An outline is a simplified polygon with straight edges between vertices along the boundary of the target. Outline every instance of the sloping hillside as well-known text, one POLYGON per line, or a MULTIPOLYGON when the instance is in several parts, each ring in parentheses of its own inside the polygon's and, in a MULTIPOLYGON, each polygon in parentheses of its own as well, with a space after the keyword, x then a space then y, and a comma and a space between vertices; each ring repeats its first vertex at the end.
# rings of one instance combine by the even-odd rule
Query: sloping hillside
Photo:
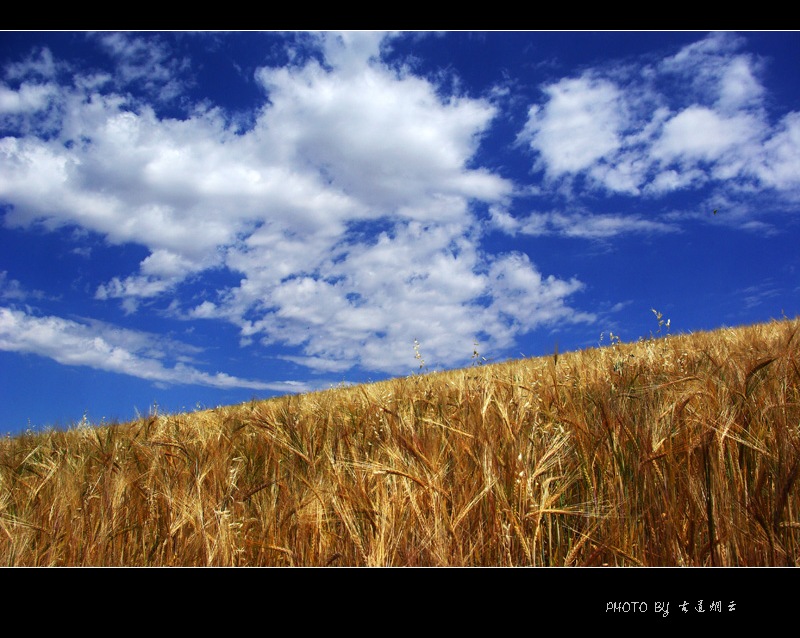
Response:
POLYGON ((187 414, 156 415, 130 423, 24 435, 0 441, 0 565, 441 566, 795 566, 800 556, 800 367, 797 319, 647 341, 411 377, 187 414))

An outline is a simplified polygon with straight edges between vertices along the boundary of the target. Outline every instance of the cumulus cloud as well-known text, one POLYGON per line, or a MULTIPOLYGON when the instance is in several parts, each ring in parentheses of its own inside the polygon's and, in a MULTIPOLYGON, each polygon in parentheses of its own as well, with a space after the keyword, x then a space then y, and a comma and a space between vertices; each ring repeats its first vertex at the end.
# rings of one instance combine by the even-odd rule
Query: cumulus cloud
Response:
MULTIPOLYGON (((496 347, 510 347, 515 336, 560 317, 566 320, 588 320, 564 304, 564 298, 580 289, 576 281, 559 288, 560 280, 544 280, 528 259, 507 264, 506 271, 557 294, 544 295, 543 302, 532 307, 520 303, 520 294, 513 293, 514 301, 502 300, 503 295, 513 295, 510 287, 497 285, 498 272, 459 224, 425 224, 413 221, 398 224, 371 242, 346 243, 339 257, 324 263, 312 274, 281 279, 266 275, 261 278, 250 277, 220 306, 204 303, 194 308, 195 316, 231 311, 235 317, 245 317, 247 304, 261 298, 274 306, 257 320, 241 322, 242 333, 249 338, 260 338, 263 344, 280 343, 302 346, 303 356, 289 359, 319 371, 330 371, 358 365, 366 369, 391 373, 414 366, 413 338, 425 344, 428 361, 444 366, 462 362, 476 336, 481 334, 496 347), (515 303, 523 315, 507 312, 515 303)), ((254 264, 245 269, 259 275, 254 264)))
POLYGON ((694 105, 685 109, 664 123, 660 137, 652 146, 651 151, 652 156, 665 163, 675 162, 693 167, 697 162, 718 162, 725 154, 733 149, 740 149, 758 141, 762 126, 755 116, 745 113, 727 117, 707 107, 694 105))
POLYGON ((0 115, 9 114, 15 114, 35 112, 46 107, 55 90, 53 86, 38 84, 24 83, 16 90, 5 87, 0 87, 0 115))
MULTIPOLYGON (((276 344, 292 349, 284 359, 317 371, 341 371, 353 366, 395 374, 414 367, 412 339, 423 342, 429 361, 448 366, 468 358, 476 335, 496 348, 510 347, 517 336, 549 322, 589 320, 590 316, 572 310, 565 301, 582 288, 580 282, 542 275, 526 256, 484 254, 475 204, 503 205, 515 194, 512 182, 474 162, 482 138, 499 111, 489 100, 444 92, 432 82, 384 64, 379 57, 387 35, 371 32, 316 35, 296 46, 316 45, 317 56, 299 56, 290 66, 259 68, 254 75, 265 96, 247 131, 232 129, 224 112, 210 105, 194 105, 181 120, 160 115, 157 104, 177 97, 192 79, 184 61, 170 58, 160 38, 123 34, 94 35, 118 62, 114 79, 89 70, 53 91, 28 94, 29 109, 46 107, 59 115, 55 134, 39 135, 24 128, 0 140, 0 200, 10 203, 3 220, 11 227, 78 227, 101 235, 110 245, 138 244, 149 252, 134 271, 118 272, 95 287, 96 301, 119 300, 127 312, 136 312, 142 300, 167 302, 170 315, 188 320, 227 321, 239 328, 243 347, 276 344), (212 269, 224 269, 238 281, 200 299, 181 296, 187 280, 212 269), (153 105, 125 90, 126 83, 146 92, 153 105)), ((552 144, 560 129, 550 126, 565 104, 571 109, 569 129, 600 150, 588 154, 577 145, 555 174, 582 169, 619 146, 619 91, 605 80, 550 92, 561 102, 543 113, 534 135, 541 145, 552 144), (585 112, 607 123, 598 135, 586 120, 585 112)), ((54 318, 38 319, 6 312, 5 319, 19 334, 24 326, 73 336, 60 355, 53 341, 10 340, 6 342, 68 362, 74 356, 100 367, 102 360, 123 361, 115 369, 140 369, 152 379, 193 378, 199 383, 224 385, 226 378, 163 363, 101 342, 87 342, 89 354, 80 358, 81 326, 54 318)), ((9 109, 24 101, 19 88, 15 90, 9 109)))
POLYGON ((379 216, 398 212, 407 217, 438 219, 462 215, 464 208, 440 205, 449 194, 461 201, 469 198, 496 199, 511 192, 511 186, 507 181, 481 170, 469 170, 464 166, 475 152, 481 134, 495 114, 494 108, 486 101, 454 97, 444 103, 428 81, 412 76, 399 76, 383 66, 363 64, 353 73, 352 51, 348 60, 348 75, 328 71, 314 61, 301 68, 262 68, 256 75, 269 94, 271 105, 258 120, 257 132, 270 142, 269 154, 284 159, 297 167, 308 167, 366 207, 368 216, 379 216))
POLYGON ((792 112, 784 117, 774 131, 771 137, 764 143, 759 162, 755 163, 755 170, 759 179, 766 184, 782 191, 796 191, 800 185, 800 112, 792 112))
POLYGON ((746 41, 741 35, 728 32, 715 32, 698 41, 685 46, 675 54, 662 60, 653 71, 666 79, 676 77, 681 80, 682 94, 693 103, 712 106, 717 110, 730 113, 743 109, 760 106, 765 92, 758 77, 763 71, 763 62, 751 54, 739 52, 746 41))
POLYGON ((514 337, 515 327, 527 324, 531 317, 535 317, 537 322, 546 324, 562 319, 577 321, 592 321, 595 317, 589 313, 576 313, 564 305, 564 298, 581 289, 584 285, 576 279, 564 281, 551 276, 544 278, 533 268, 527 255, 520 253, 515 253, 500 256, 493 262, 489 271, 493 301, 489 308, 490 316, 495 311, 499 317, 511 318, 511 325, 507 327, 506 338, 510 340, 514 337))
POLYGON ((556 177, 568 173, 576 173, 588 168, 602 158, 614 153, 621 146, 620 134, 625 125, 625 104, 622 91, 610 81, 584 76, 577 78, 568 78, 544 87, 546 102, 544 106, 534 105, 529 110, 527 123, 521 134, 540 155, 542 164, 547 174, 556 177))
POLYGON ((518 137, 535 153, 534 170, 542 170, 549 179, 573 180, 578 176, 586 178, 574 187, 602 193, 655 196, 725 182, 728 189, 774 188, 790 199, 797 197, 797 181, 790 176, 800 174, 794 127, 798 113, 794 111, 777 123, 771 121, 764 103, 765 91, 760 79, 764 65, 758 57, 740 52, 743 39, 732 33, 713 33, 655 64, 634 68, 592 69, 575 78, 565 78, 542 86, 544 100, 530 107, 526 124, 518 137))

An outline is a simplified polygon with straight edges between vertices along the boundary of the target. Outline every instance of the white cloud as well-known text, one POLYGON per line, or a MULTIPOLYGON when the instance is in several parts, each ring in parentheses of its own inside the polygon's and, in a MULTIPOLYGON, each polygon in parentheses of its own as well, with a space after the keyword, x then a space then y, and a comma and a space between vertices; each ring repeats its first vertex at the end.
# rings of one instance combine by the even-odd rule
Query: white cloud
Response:
POLYGON ((134 34, 122 32, 96 34, 104 49, 116 60, 113 81, 122 86, 135 84, 147 91, 158 101, 167 102, 183 94, 189 83, 181 73, 189 68, 189 61, 179 57, 155 34, 134 34))
POLYGON ((21 85, 18 90, 14 90, 0 85, 0 116, 6 114, 18 114, 38 111, 46 108, 56 89, 52 85, 46 84, 35 84, 26 82, 21 85))
POLYGON ((281 356, 279 359, 286 360, 312 370, 319 372, 342 372, 347 370, 352 367, 352 362, 343 360, 340 361, 318 357, 294 356, 281 356))
POLYGON ((261 319, 243 326, 247 336, 261 335, 266 343, 280 342, 302 345, 303 357, 292 359, 321 370, 339 370, 342 362, 370 369, 391 372, 413 363, 412 338, 424 339, 431 357, 443 364, 453 363, 466 352, 458 347, 482 330, 474 301, 486 292, 487 281, 478 271, 481 265, 474 247, 463 235, 464 229, 459 225, 423 225, 419 222, 397 223, 391 233, 383 233, 372 243, 349 243, 343 246, 340 258, 321 263, 315 272, 282 280, 272 277, 251 277, 234 291, 234 305, 246 296, 265 299, 273 306, 261 319))
POLYGON ((543 86, 545 101, 530 107, 528 119, 519 137, 535 152, 534 168, 543 170, 548 178, 561 179, 566 187, 617 194, 660 196, 673 191, 697 188, 712 183, 734 190, 775 188, 791 199, 797 197, 796 160, 800 147, 794 133, 795 113, 790 113, 776 125, 772 123, 764 106, 766 91, 760 80, 765 64, 754 56, 739 52, 744 40, 736 34, 714 33, 652 66, 590 70, 575 78, 566 78, 543 86), (575 183, 576 176, 583 176, 587 179, 575 183))
POLYGON ((552 323, 560 320, 592 322, 595 317, 590 313, 577 313, 564 304, 564 299, 583 288, 583 284, 577 280, 563 281, 551 276, 544 278, 533 267, 527 255, 517 253, 502 256, 494 260, 488 273, 493 299, 488 315, 493 318, 511 318, 511 323, 498 328, 499 332, 505 327, 509 345, 515 335, 514 327, 530 327, 539 325, 552 323))
POLYGON ((680 77, 684 97, 698 104, 703 104, 725 113, 735 112, 742 109, 760 106, 765 92, 758 78, 763 70, 763 63, 753 55, 738 52, 745 42, 744 38, 737 34, 725 32, 715 32, 696 42, 684 47, 674 55, 666 58, 658 66, 658 73, 680 77))
POLYGON ((771 279, 767 279, 758 286, 751 286, 737 291, 737 297, 742 300, 745 308, 750 309, 760 306, 769 300, 782 295, 783 291, 778 287, 774 283, 771 279))
POLYGON ((719 160, 731 149, 746 147, 751 142, 757 142, 761 128, 760 121, 748 114, 741 114, 730 117, 726 117, 708 108, 694 105, 680 112, 664 124, 660 137, 653 145, 650 152, 653 157, 668 163, 674 161, 691 166, 699 161, 712 162, 719 160))
POLYGON ((565 79, 543 88, 547 98, 545 106, 534 105, 529 109, 528 121, 520 137, 529 142, 531 148, 539 153, 547 173, 555 177, 568 173, 580 172, 618 149, 621 143, 620 134, 625 125, 626 109, 621 91, 610 81, 584 76, 573 79, 565 79))
POLYGON ((378 61, 382 44, 389 38, 391 34, 379 31, 344 31, 340 32, 325 32, 318 34, 324 51, 326 62, 340 72, 348 75, 361 72, 367 65, 378 61))
POLYGON ((766 184, 780 190, 791 190, 796 191, 800 185, 800 113, 792 112, 783 118, 771 137, 764 144, 760 162, 755 162, 755 169, 760 180, 766 184))
POLYGON ((65 66, 55 60, 50 50, 46 47, 36 49, 23 60, 18 62, 11 62, 5 66, 3 70, 5 77, 11 80, 22 80, 26 79, 49 80, 55 78, 60 68, 65 66))
POLYGON ((680 170, 670 169, 663 170, 658 172, 645 187, 644 192, 650 194, 661 194, 694 186, 699 186, 707 181, 707 174, 702 170, 697 168, 680 170))
POLYGON ((640 218, 636 216, 605 214, 591 214, 587 212, 565 214, 557 211, 542 213, 534 212, 522 217, 513 217, 502 210, 494 210, 492 214, 492 226, 511 235, 547 236, 552 235, 589 239, 605 239, 623 234, 634 233, 654 233, 677 232, 678 228, 668 223, 640 218))
POLYGON ((518 220, 506 210, 502 207, 498 206, 489 206, 489 227, 493 229, 499 230, 509 235, 514 236, 519 230, 520 224, 518 220))
POLYGON ((739 109, 760 105, 765 91, 755 75, 756 70, 749 57, 739 56, 730 61, 724 70, 720 79, 719 97, 716 103, 723 112, 735 111, 739 109))
MULTIPOLYGON (((407 207, 412 207, 431 197, 497 198, 510 194, 511 186, 505 180, 482 171, 465 169, 465 164, 475 151, 481 134, 496 112, 488 102, 454 97, 444 104, 430 83, 414 76, 398 76, 386 68, 376 65, 359 67, 359 73, 345 75, 329 72, 313 62, 301 68, 262 69, 256 74, 269 93, 271 105, 259 119, 257 126, 273 155, 300 167, 308 167, 371 210, 369 215, 380 216, 407 207)), ((424 206, 424 214, 442 217, 453 207, 424 206)))
POLYGON ((143 276, 134 276, 121 280, 116 276, 107 284, 100 285, 96 292, 95 298, 101 300, 130 297, 137 298, 144 298, 153 297, 161 294, 168 290, 171 282, 161 279, 143 276))
POLYGON ((224 373, 209 374, 180 361, 169 367, 164 362, 165 348, 185 353, 186 347, 153 335, 134 331, 115 328, 96 322, 83 323, 52 316, 38 317, 7 307, 0 307, 0 350, 34 354, 52 359, 64 365, 83 366, 168 384, 191 384, 222 388, 244 388, 256 390, 286 390, 291 387, 305 388, 289 382, 274 384, 238 378, 224 373))
POLYGON ((30 291, 25 289, 19 281, 8 277, 7 271, 0 271, 0 299, 9 300, 15 300, 20 301, 28 299, 42 299, 46 296, 44 292, 36 290, 30 291))

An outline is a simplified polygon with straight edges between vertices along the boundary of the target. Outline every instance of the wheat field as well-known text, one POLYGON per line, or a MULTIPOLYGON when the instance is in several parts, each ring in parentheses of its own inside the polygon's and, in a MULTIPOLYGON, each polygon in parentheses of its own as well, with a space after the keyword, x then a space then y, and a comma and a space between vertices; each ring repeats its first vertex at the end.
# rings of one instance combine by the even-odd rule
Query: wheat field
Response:
POLYGON ((800 373, 798 353, 798 318, 748 326, 654 338, 567 353, 406 377, 183 414, 153 414, 132 422, 29 433, 0 440, 0 566, 495 566, 796 566, 800 555, 800 373))

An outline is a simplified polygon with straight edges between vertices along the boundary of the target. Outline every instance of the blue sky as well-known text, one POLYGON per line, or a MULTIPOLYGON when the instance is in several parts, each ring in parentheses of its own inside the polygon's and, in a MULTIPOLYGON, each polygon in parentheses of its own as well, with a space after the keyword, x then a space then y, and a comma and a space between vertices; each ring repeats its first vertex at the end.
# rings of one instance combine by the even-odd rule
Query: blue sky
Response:
POLYGON ((426 371, 471 365, 475 349, 490 362, 608 344, 610 332, 629 342, 658 332, 657 308, 674 334, 797 316, 800 306, 800 80, 800 32, 317 32, 0 32, 0 431, 13 433, 30 428, 128 420, 154 411, 176 412, 417 373, 423 358, 426 371))

